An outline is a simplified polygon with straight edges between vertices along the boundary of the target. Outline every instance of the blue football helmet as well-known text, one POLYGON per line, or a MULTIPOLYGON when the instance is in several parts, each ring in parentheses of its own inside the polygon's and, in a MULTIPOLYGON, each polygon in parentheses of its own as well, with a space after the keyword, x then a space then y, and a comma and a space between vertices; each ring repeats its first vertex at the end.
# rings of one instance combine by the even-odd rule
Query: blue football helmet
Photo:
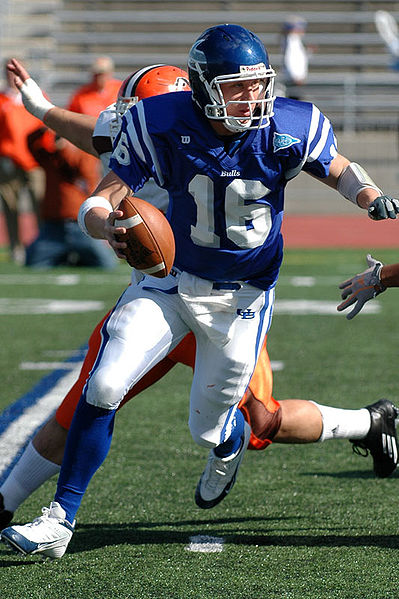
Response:
POLYGON ((269 125, 270 118, 273 114, 273 105, 275 97, 273 96, 274 80, 276 73, 270 65, 267 52, 261 40, 253 33, 239 25, 226 24, 212 27, 204 31, 193 45, 189 53, 188 62, 189 81, 191 86, 193 99, 209 119, 222 121, 227 129, 233 132, 241 132, 251 129, 263 128, 269 125), (257 80, 261 82, 261 91, 257 100, 233 101, 225 103, 221 85, 227 82, 257 80), (227 114, 227 106, 234 103, 246 104, 250 112, 249 118, 244 120, 227 114))

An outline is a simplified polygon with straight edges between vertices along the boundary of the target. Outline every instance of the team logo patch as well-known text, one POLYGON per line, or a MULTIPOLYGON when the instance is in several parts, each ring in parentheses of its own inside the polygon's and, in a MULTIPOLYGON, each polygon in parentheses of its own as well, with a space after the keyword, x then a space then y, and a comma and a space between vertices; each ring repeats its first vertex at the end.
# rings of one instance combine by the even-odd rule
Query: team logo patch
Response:
POLYGON ((301 140, 290 135, 285 133, 281 134, 275 132, 273 136, 273 147, 274 153, 282 149, 285 149, 297 143, 300 143, 301 140))
POLYGON ((242 310, 244 309, 237 309, 237 315, 242 319, 251 319, 255 318, 255 311, 248 309, 242 310))

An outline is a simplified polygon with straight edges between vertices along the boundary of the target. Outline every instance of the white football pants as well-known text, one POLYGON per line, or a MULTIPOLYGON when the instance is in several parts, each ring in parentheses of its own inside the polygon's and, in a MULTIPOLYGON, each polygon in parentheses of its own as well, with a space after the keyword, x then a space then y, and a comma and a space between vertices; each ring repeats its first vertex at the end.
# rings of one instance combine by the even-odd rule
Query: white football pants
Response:
POLYGON ((212 447, 224 442, 231 434, 231 421, 253 373, 264 338, 270 326, 274 300, 274 288, 266 292, 246 284, 226 284, 236 289, 220 289, 224 284, 216 284, 189 274, 174 271, 168 277, 161 279, 146 276, 141 282, 126 289, 102 329, 102 344, 85 390, 87 403, 106 409, 116 409, 127 391, 147 372, 176 346, 191 329, 196 336, 196 362, 190 397, 189 426, 194 441, 202 446, 212 447))

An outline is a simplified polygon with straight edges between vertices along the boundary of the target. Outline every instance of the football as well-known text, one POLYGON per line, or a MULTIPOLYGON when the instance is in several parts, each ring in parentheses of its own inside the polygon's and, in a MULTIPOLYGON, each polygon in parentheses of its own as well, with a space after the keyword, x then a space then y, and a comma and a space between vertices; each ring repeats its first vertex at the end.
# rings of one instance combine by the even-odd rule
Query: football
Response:
POLYGON ((123 217, 115 220, 114 225, 126 228, 126 233, 115 236, 117 240, 126 242, 127 248, 122 251, 125 255, 129 265, 146 274, 160 278, 166 277, 170 272, 175 256, 175 244, 173 232, 168 221, 161 211, 149 203, 139 198, 133 196, 124 198, 118 207, 123 213, 123 217))

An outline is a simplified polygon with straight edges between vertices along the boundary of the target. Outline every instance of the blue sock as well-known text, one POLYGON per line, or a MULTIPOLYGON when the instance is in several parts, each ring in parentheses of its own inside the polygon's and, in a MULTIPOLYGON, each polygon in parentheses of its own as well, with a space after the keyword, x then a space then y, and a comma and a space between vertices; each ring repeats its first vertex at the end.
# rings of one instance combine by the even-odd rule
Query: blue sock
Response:
POLYGON ((224 442, 214 448, 215 455, 221 458, 227 457, 231 455, 239 450, 242 442, 244 431, 245 421, 241 411, 237 409, 232 423, 233 430, 229 438, 224 442))
POLYGON ((82 396, 74 415, 67 439, 65 451, 54 500, 58 502, 66 512, 66 519, 72 523, 91 478, 106 458, 109 450, 112 438, 115 414, 116 410, 108 410, 90 405, 86 401, 85 396, 82 396))

